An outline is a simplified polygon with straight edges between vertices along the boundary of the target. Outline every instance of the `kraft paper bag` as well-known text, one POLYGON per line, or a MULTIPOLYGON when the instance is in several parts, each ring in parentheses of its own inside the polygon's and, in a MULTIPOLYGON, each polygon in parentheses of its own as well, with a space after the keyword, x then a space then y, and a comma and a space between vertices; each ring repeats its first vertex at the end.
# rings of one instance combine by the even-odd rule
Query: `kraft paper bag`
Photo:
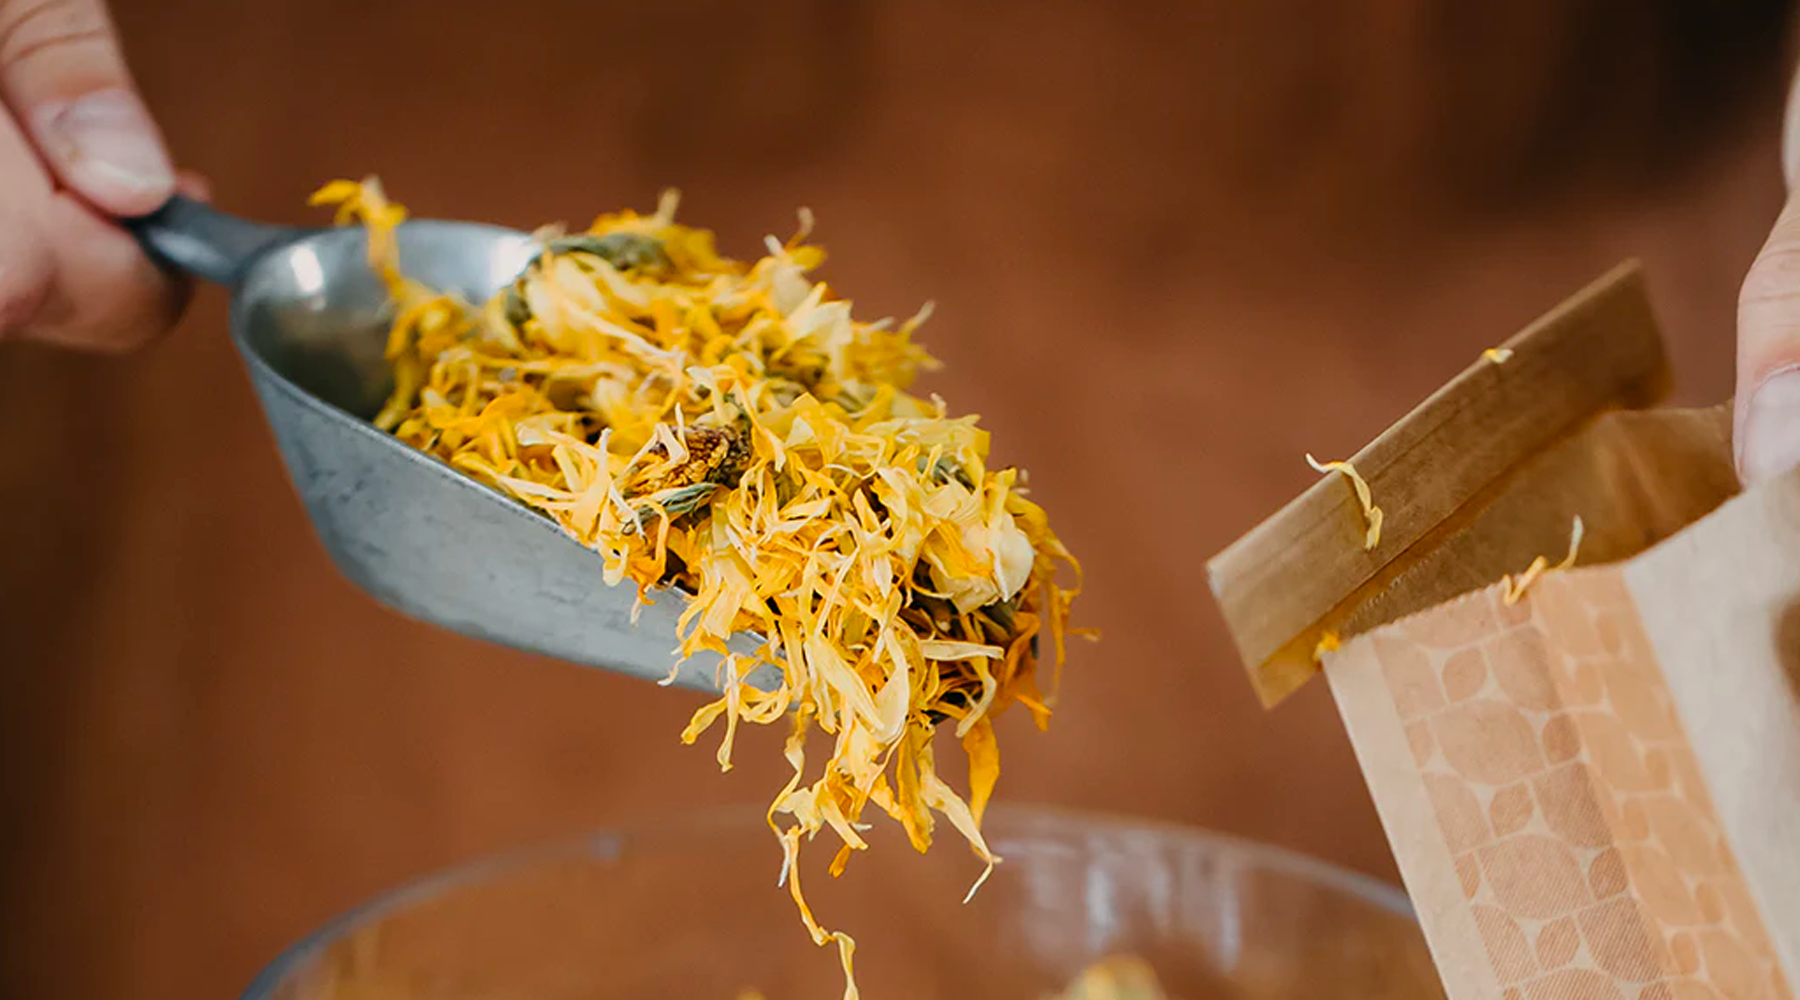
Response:
POLYGON ((1792 1000, 1800 958, 1800 471, 1737 496, 1726 409, 1644 410, 1667 386, 1667 365, 1637 267, 1623 266, 1472 366, 1351 460, 1384 515, 1382 539, 1366 548, 1368 519, 1346 475, 1333 472, 1210 563, 1213 586, 1258 693, 1270 705, 1321 672, 1334 695, 1451 1000, 1792 1000), (1564 560, 1576 516, 1584 529, 1572 566, 1526 576, 1525 570, 1564 560))

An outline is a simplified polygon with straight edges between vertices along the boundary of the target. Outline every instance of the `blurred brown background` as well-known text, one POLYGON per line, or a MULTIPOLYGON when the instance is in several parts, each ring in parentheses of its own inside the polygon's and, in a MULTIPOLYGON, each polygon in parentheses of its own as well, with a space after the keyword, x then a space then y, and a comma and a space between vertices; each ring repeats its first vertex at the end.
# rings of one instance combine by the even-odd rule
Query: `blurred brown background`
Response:
MULTIPOLYGON (((663 184, 685 189, 684 213, 745 255, 809 204, 834 255, 827 274, 872 316, 940 304, 926 339, 951 365, 933 387, 987 418, 1002 458, 1020 463, 1091 573, 1080 615, 1107 632, 1103 645, 1079 648, 1052 733, 1011 732, 1001 795, 1158 816, 1267 839, 1387 875, 1386 849, 1325 691, 1316 688, 1270 716, 1257 709, 1209 605, 1202 560, 1310 480, 1301 453, 1346 454, 1486 347, 1627 254, 1646 257, 1688 400, 1727 395, 1735 286, 1782 198, 1776 155, 1787 2, 1327 0, 989 3, 811 0, 728 3, 121 0, 115 12, 141 80, 181 159, 214 178, 218 202, 247 214, 299 222, 307 192, 332 176, 378 172, 415 211, 528 225, 652 202, 663 184)), ((761 801, 781 783, 774 742, 751 741, 731 776, 677 741, 691 697, 475 644, 390 616, 337 577, 307 529, 224 335, 223 296, 208 289, 175 339, 144 355, 111 362, 8 347, 0 358, 0 657, 5 667, 0 986, 8 997, 229 997, 286 942, 370 893, 460 858, 698 802, 761 801)))

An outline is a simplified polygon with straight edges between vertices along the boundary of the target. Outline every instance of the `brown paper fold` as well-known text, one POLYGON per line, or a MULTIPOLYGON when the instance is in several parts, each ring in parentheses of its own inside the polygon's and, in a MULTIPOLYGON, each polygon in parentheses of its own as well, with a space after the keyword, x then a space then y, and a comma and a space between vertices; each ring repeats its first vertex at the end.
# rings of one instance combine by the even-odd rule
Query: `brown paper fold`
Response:
POLYGON ((1649 308, 1639 266, 1626 263, 1505 343, 1512 354, 1503 364, 1481 359, 1351 458, 1387 516, 1380 545, 1365 553, 1363 515, 1347 482, 1339 474, 1324 477, 1286 507, 1212 559, 1207 566, 1215 594, 1259 694, 1270 706, 1317 674, 1313 653, 1325 630, 1347 636, 1405 613, 1420 610, 1520 569, 1538 554, 1566 547, 1572 509, 1535 503, 1496 505, 1535 467, 1537 487, 1605 497, 1615 490, 1635 494, 1644 514, 1631 531, 1617 532, 1600 519, 1588 527, 1587 560, 1627 556, 1714 506, 1736 488, 1730 464, 1697 460, 1714 453, 1728 426, 1721 415, 1695 414, 1667 441, 1623 419, 1596 433, 1644 441, 1644 450, 1628 453, 1564 444, 1609 412, 1649 405, 1665 391, 1669 379, 1665 354, 1649 308), (1638 483, 1691 472, 1704 478, 1690 497, 1674 503, 1638 483))
POLYGON ((1713 997, 1790 1000, 1800 959, 1800 471, 1735 498, 1727 409, 1640 411, 1667 374, 1638 271, 1623 267, 1512 340, 1513 361, 1468 370, 1354 458, 1397 531, 1373 552, 1362 552, 1360 511, 1341 477, 1327 477, 1210 563, 1214 588, 1260 695, 1270 704, 1318 671, 1313 651, 1326 628, 1351 636, 1323 665, 1451 1000, 1701 1000, 1713 997), (1497 581, 1541 556, 1561 558, 1575 514, 1587 525, 1579 569, 1547 573, 1512 605, 1497 581))

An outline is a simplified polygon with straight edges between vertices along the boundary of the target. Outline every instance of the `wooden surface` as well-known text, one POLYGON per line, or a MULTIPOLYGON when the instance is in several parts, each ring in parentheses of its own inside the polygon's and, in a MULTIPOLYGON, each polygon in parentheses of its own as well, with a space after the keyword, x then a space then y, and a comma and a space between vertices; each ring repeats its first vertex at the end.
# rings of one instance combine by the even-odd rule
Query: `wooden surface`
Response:
MULTIPOLYGON (((305 193, 332 175, 380 171, 397 197, 423 212, 528 224, 652 201, 664 183, 683 187, 686 211, 742 253, 809 204, 834 255, 827 274, 871 315, 908 314, 926 297, 940 306, 925 338, 951 365, 933 387, 987 419, 1002 459, 1019 463, 1090 572, 1079 614, 1108 633, 1102 646, 1079 647, 1051 734, 1010 727, 999 795, 1174 818, 1277 842, 1387 875, 1393 869, 1327 693, 1310 689, 1266 716, 1245 682, 1206 593, 1202 561, 1315 478, 1300 456, 1348 454, 1487 347, 1622 258, 1643 257, 1685 399, 1713 402, 1728 392, 1734 288, 1777 208, 1778 3, 1735 5, 1729 32, 1695 3, 1397 1, 1149 4, 770 1, 754 5, 165 0, 117 5, 128 49, 182 159, 213 177, 219 202, 246 213, 300 221, 305 193)), ((687 696, 480 646, 383 613, 338 578, 309 534, 224 336, 222 298, 207 291, 176 338, 143 356, 110 362, 10 348, 0 353, 0 652, 11 686, 4 708, 1 995, 170 999, 230 996, 285 943, 367 894, 452 861, 691 802, 762 801, 781 780, 776 743, 747 740, 729 777, 674 738, 694 704, 687 696)))

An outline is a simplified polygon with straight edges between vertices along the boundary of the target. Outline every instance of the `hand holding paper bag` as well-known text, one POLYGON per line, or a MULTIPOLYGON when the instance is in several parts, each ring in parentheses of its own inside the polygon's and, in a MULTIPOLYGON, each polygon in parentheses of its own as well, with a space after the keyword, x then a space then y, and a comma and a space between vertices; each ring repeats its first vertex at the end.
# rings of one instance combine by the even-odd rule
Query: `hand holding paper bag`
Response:
MULTIPOLYGON (((1211 561, 1212 584, 1259 693, 1271 704, 1321 671, 1314 655, 1326 630, 1345 638, 1322 662, 1451 1000, 1794 1000, 1800 967, 1800 470, 1771 477, 1739 496, 1726 409, 1644 411, 1666 384, 1666 366, 1639 272, 1629 265, 1609 275, 1509 342, 1511 359, 1479 361, 1351 459, 1388 513, 1381 546, 1363 551, 1361 509, 1343 478, 1330 475, 1211 561), (1577 569, 1546 574, 1512 604, 1497 581, 1542 555, 1560 559, 1576 514, 1588 525, 1577 569)), ((1795 275, 1793 330, 1800 330, 1800 243, 1782 265, 1795 275)))

